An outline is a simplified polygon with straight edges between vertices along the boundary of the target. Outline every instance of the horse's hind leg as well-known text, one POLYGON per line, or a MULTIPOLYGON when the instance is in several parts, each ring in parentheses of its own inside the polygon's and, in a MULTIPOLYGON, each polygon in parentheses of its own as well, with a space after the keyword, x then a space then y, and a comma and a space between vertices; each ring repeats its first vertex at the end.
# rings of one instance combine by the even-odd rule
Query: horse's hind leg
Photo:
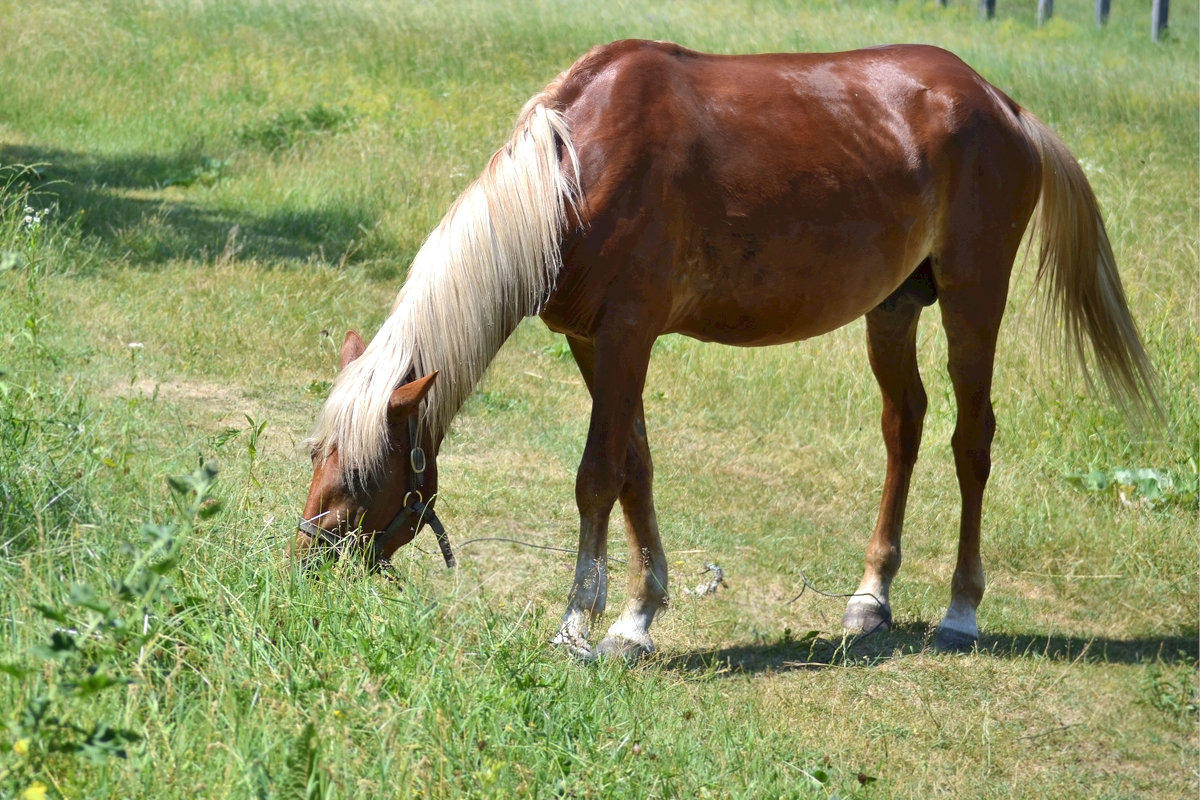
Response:
POLYGON ((940 299, 948 346, 948 366, 957 406, 957 417, 952 444, 961 498, 961 513, 957 561, 952 579, 950 605, 937 630, 934 643, 939 650, 964 650, 973 647, 979 636, 975 612, 984 594, 985 580, 980 551, 983 496, 991 465, 991 448, 996 425, 990 397, 997 337, 1004 306, 1008 271, 1004 270, 999 285, 976 284, 957 291, 944 293, 940 299))
POLYGON ((901 565, 901 535, 910 480, 918 454, 927 400, 918 370, 916 351, 917 322, 926 298, 899 291, 894 297, 868 314, 866 320, 869 359, 882 393, 883 403, 881 426, 887 453, 887 466, 881 504, 874 532, 867 549, 865 573, 858 590, 848 603, 843 622, 847 630, 866 633, 889 629, 892 620, 889 598, 890 585, 901 565))
POLYGON ((648 352, 620 359, 622 367, 604 372, 605 379, 597 384, 597 355, 594 343, 568 337, 568 341, 593 399, 592 421, 577 481, 577 494, 581 523, 576 573, 567 610, 554 642, 567 645, 579 655, 590 655, 587 639, 591 622, 605 609, 607 586, 606 545, 608 519, 613 503, 619 497, 623 508, 630 555, 629 593, 623 610, 597 648, 597 652, 635 658, 654 649, 648 630, 654 616, 667 600, 667 570, 652 498, 652 464, 645 431, 643 410, 640 398, 648 352))
MULTIPOLYGON (((1023 224, 1003 225, 993 218, 987 228, 973 230, 965 223, 954 228, 958 234, 948 242, 941 256, 934 263, 939 285, 939 301, 948 349, 948 369, 958 409, 952 444, 961 498, 961 511, 958 554, 952 579, 950 605, 935 634, 934 645, 941 650, 968 650, 978 641, 976 610, 984 594, 985 582, 980 550, 983 497, 991 466, 991 448, 996 426, 991 397, 997 339, 1007 297, 1009 277, 1023 231, 1023 224)), ((1024 220, 1032 209, 1034 197, 1014 198, 1012 208, 1023 209, 1025 216, 1015 215, 1014 219, 1024 220)))

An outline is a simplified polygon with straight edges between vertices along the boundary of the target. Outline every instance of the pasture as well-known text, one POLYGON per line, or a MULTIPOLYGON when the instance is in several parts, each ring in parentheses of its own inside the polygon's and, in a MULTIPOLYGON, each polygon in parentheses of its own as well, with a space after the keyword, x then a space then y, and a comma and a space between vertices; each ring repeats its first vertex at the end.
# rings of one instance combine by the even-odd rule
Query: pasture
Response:
MULTIPOLYGON (((751 0, 718 3, 444 0, 440 3, 300 0, 0 2, 0 358, 0 797, 582 797, 893 798, 1194 797, 1199 789, 1197 731, 1198 177, 1197 7, 1177 4, 1165 42, 1148 41, 1148 3, 1116 0, 1106 29, 1095 28, 1091 0, 1061 0, 1041 29, 1032 2, 1005 1, 985 24, 974 2, 751 0), (419 244, 507 136, 519 107, 591 45, 625 37, 661 38, 716 52, 819 51, 906 41, 946 46, 1055 129, 1084 167, 1101 202, 1129 300, 1160 376, 1166 427, 1134 429, 1046 344, 1030 264, 1017 267, 1000 342, 994 394, 998 427, 984 512, 985 594, 976 653, 936 654, 929 639, 947 600, 960 512, 950 442, 955 417, 937 308, 922 316, 918 347, 930 405, 909 505, 893 632, 855 640, 841 634, 842 597, 856 587, 884 473, 879 394, 866 362, 862 321, 807 343, 734 350, 668 335, 657 343, 644 398, 655 462, 658 513, 671 570, 671 608, 654 623, 658 653, 638 664, 581 664, 549 645, 567 597, 578 525, 573 486, 587 425, 588 395, 563 340, 529 319, 508 342, 452 427, 441 452, 439 513, 458 549, 459 569, 447 572, 427 532, 397 557, 392 581, 343 562, 306 577, 284 557, 311 471, 299 450, 336 372, 338 347, 348 327, 370 336, 383 321, 419 244), (713 597, 690 596, 715 562, 728 581, 713 597)), ((608 608, 619 609, 625 581, 616 579, 608 608)), ((611 555, 627 557, 615 525, 611 555)))

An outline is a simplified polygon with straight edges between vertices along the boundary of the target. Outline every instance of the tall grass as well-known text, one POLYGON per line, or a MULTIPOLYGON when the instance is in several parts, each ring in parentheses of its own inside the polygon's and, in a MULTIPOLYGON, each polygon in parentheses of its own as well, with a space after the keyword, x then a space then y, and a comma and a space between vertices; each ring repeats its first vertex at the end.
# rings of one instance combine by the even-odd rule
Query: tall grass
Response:
MULTIPOLYGON (((1151 45, 1141 4, 1117 3, 1107 29, 1093 28, 1090 1, 1058 2, 1052 24, 1037 30, 1032 5, 1005 1, 994 24, 979 22, 975 2, 610 3, 581 12, 578 3, 194 2, 0 4, 0 159, 0 796, 427 797, 907 797, 1184 796, 1195 793, 1197 613, 1197 145, 1196 7, 1177 7, 1167 43, 1151 45), (505 135, 520 104, 590 45, 627 35, 666 38, 717 51, 828 50, 900 40, 946 45, 1055 127, 1084 164, 1103 206, 1132 304, 1162 379, 1169 429, 1136 433, 1038 345, 1028 270, 1018 270, 1001 344, 995 395, 1000 426, 985 518, 984 556, 989 576, 980 652, 960 659, 926 651, 926 635, 946 603, 959 508, 949 441, 955 414, 936 309, 923 322, 918 346, 932 404, 910 505, 894 633, 854 643, 840 636, 841 600, 802 590, 805 578, 834 593, 853 589, 883 476, 877 391, 866 367, 859 323, 812 342, 744 352, 667 336, 656 347, 645 397, 674 605, 655 625, 661 653, 644 666, 578 665, 546 646, 563 604, 571 557, 485 540, 462 547, 458 572, 444 573, 430 541, 406 550, 392 583, 337 564, 315 578, 296 574, 282 556, 308 475, 294 449, 317 413, 346 327, 372 332, 390 306, 409 256, 505 135), (684 595, 710 561, 725 568, 730 588, 704 600, 684 595), (1153 477, 1126 485, 1126 469, 1153 477)), ((562 343, 534 321, 519 328, 454 426, 441 457, 443 515, 456 542, 497 535, 568 548, 575 542, 573 479, 587 425, 587 394, 562 343)))

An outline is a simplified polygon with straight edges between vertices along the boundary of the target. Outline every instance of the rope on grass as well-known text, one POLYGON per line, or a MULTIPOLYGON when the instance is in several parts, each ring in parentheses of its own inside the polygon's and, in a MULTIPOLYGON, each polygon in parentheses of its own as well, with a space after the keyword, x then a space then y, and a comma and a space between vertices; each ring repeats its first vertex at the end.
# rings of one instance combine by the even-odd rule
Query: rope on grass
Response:
MULTIPOLYGON (((476 543, 485 542, 498 542, 509 543, 535 549, 572 554, 577 554, 577 549, 538 544, 507 537, 478 537, 456 544, 456 547, 460 550, 476 543)), ((626 565, 626 560, 608 556, 607 561, 626 565)), ((418 547, 422 553, 426 552, 418 547)))
POLYGON ((472 544, 482 542, 501 542, 515 544, 526 547, 556 552, 569 553, 577 553, 576 549, 537 544, 507 537, 477 537, 461 543, 457 545, 460 549, 464 548, 472 544))
POLYGON ((790 605, 800 599, 807 590, 811 590, 818 595, 829 598, 840 598, 869 597, 875 600, 880 606, 884 605, 882 600, 872 593, 868 592, 836 593, 827 592, 820 589, 808 579, 805 573, 801 570, 800 575, 803 585, 799 593, 784 605, 790 605))
MULTIPOLYGON (((868 592, 834 593, 824 591, 818 587, 801 570, 800 575, 803 585, 799 593, 783 605, 791 605, 798 600, 809 590, 823 597, 836 598, 870 597, 881 606, 885 605, 878 596, 868 592)), ((538 544, 508 537, 477 537, 455 545, 461 550, 475 543, 488 542, 499 542, 548 551, 572 554, 577 553, 577 549, 538 544)), ((717 577, 713 584, 724 584, 724 571, 714 565, 709 565, 700 574, 715 572, 717 577)), ((626 560, 610 557, 608 561, 625 565, 626 560)), ((703 594, 716 593, 710 589, 703 594)), ((426 552, 418 546, 422 553, 426 552)))

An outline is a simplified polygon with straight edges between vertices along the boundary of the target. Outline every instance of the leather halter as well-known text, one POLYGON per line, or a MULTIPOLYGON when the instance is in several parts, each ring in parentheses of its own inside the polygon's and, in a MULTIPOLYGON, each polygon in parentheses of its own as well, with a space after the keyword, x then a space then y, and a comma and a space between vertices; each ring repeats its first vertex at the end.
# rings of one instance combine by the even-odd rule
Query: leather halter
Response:
POLYGON ((372 532, 339 531, 326 528, 318 524, 319 516, 313 519, 299 518, 296 528, 302 533, 333 548, 340 548, 350 539, 360 544, 371 541, 375 563, 379 563, 383 543, 407 523, 412 523, 415 535, 425 523, 433 530, 447 568, 455 568, 456 560, 445 528, 433 509, 433 497, 427 503, 421 490, 426 464, 425 454, 418 442, 415 415, 409 418, 410 460, 409 491, 405 494, 403 503, 384 530, 372 532))

